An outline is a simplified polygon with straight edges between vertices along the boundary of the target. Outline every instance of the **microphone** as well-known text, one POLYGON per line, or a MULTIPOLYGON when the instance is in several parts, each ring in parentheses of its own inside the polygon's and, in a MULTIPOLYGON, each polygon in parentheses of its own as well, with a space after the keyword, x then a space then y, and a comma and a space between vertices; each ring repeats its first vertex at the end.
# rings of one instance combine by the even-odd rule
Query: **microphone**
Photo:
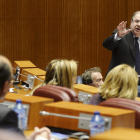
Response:
POLYGON ((55 116, 60 117, 69 118, 81 120, 85 120, 90 121, 92 119, 90 118, 84 117, 80 117, 69 115, 65 115, 54 113, 52 113, 44 111, 40 111, 39 114, 44 116, 47 115, 55 116))
MULTIPOLYGON (((89 128, 90 122, 93 116, 92 114, 80 113, 79 112, 79 117, 70 115, 65 115, 56 113, 52 113, 44 111, 40 111, 39 114, 44 116, 49 115, 50 116, 54 116, 68 118, 75 119, 79 120, 78 124, 78 128, 83 129, 89 130, 89 128)), ((102 116, 105 122, 105 130, 107 130, 111 129, 112 119, 111 117, 103 116, 102 116)))
POLYGON ((15 81, 14 80, 13 84, 19 84, 20 82, 19 83, 19 78, 20 68, 17 66, 16 70, 14 67, 13 69, 17 71, 16 72, 14 75, 15 81))
POLYGON ((17 80, 19 80, 19 75, 24 76, 22 77, 27 77, 27 82, 26 86, 26 88, 28 83, 30 89, 32 89, 34 85, 34 79, 40 80, 40 81, 44 82, 44 81, 38 78, 36 77, 38 76, 33 75, 35 76, 30 75, 29 73, 28 76, 26 76, 20 73, 20 69, 17 65, 17 69, 13 68, 15 71, 16 69, 16 73, 14 74, 16 77, 14 82, 13 83, 13 84, 17 84, 21 83, 17 80))

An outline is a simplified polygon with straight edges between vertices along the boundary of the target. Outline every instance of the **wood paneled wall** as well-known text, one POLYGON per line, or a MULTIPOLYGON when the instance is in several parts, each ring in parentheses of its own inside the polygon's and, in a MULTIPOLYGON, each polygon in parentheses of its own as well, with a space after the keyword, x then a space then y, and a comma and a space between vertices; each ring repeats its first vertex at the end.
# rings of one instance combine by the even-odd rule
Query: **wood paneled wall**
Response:
POLYGON ((110 62, 111 56, 111 52, 102 47, 103 40, 112 34, 112 32, 122 20, 128 20, 128 28, 130 24, 131 17, 135 11, 140 10, 140 0, 0 0, 0 53, 8 57, 13 64, 14 60, 30 60, 38 67, 44 69, 49 61, 53 59, 59 58, 74 59, 79 62, 78 71, 78 75, 83 73, 85 70, 95 66, 99 66, 102 70, 103 76, 105 76, 110 62))

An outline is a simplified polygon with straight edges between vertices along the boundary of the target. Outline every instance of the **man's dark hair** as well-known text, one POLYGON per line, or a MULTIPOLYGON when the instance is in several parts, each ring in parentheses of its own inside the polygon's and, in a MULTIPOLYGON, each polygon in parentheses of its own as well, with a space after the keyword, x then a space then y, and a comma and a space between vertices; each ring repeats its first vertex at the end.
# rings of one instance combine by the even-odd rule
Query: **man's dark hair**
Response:
POLYGON ((93 80, 92 82, 91 74, 94 72, 101 72, 101 69, 98 67, 95 67, 85 70, 85 73, 82 74, 82 78, 83 84, 90 85, 88 84, 92 84, 93 80))
POLYGON ((11 79, 11 72, 9 66, 9 65, 4 62, 0 62, 0 90, 3 90, 4 83, 7 81, 9 81, 10 83, 11 79))

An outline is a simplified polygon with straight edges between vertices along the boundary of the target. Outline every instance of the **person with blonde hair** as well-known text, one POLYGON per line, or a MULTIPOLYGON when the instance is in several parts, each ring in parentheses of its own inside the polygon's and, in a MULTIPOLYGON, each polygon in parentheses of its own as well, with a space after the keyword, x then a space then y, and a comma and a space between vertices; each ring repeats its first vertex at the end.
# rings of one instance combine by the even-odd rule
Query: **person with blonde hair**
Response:
POLYGON ((33 89, 30 93, 31 96, 35 90, 39 87, 47 85, 54 85, 70 88, 72 89, 73 88, 73 84, 75 83, 77 75, 77 62, 73 60, 61 59, 55 59, 57 60, 53 60, 48 64, 47 68, 44 82, 33 89))
POLYGON ((90 99, 90 104, 97 105, 101 102, 108 99, 109 98, 123 98, 135 100, 137 96, 138 90, 137 91, 138 77, 136 71, 131 67, 125 64, 121 64, 123 65, 119 65, 112 69, 108 74, 105 80, 103 85, 98 89, 99 93, 92 96, 91 101, 90 99))

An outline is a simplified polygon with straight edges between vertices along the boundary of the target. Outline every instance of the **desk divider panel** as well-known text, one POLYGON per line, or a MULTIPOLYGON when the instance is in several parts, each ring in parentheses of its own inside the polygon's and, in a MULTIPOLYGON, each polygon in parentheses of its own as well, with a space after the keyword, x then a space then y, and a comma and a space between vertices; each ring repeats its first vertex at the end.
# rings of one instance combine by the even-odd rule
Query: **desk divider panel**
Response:
POLYGON ((92 86, 81 84, 74 84, 73 88, 76 93, 79 94, 80 91, 83 92, 94 95, 94 94, 98 93, 98 88, 92 86))
POLYGON ((45 80, 45 76, 38 76, 37 78, 41 79, 40 80, 36 79, 35 84, 38 85, 44 82, 45 80), (43 81, 40 81, 41 80, 43 81))
MULTIPOLYGON (((39 68, 32 68, 30 69, 22 69, 21 75, 22 74, 24 75, 27 76, 27 77, 22 76, 21 77, 22 82, 23 81, 27 81, 27 80, 28 74, 32 75, 33 77, 34 75, 37 76, 38 79, 38 76, 45 76, 46 73, 47 72, 39 68)), ((39 80, 35 78, 34 81, 34 87, 38 85, 39 83, 38 82, 39 80)))
MULTIPOLYGON (((27 60, 28 61, 14 61, 14 65, 13 66, 16 70, 17 66, 20 68, 20 72, 19 70, 20 74, 22 71, 22 69, 29 68, 36 68, 36 67, 31 61, 27 60)), ((20 82, 21 75, 19 75, 19 80, 20 82)), ((15 73, 15 70, 12 71, 15 73)))
MULTIPOLYGON (((66 115, 79 116, 80 113, 93 114, 94 111, 100 111, 100 112, 102 116, 111 117, 112 119, 112 123, 111 128, 116 127, 127 127, 134 128, 135 124, 135 112, 131 110, 120 109, 116 108, 106 107, 90 105, 83 104, 71 102, 67 102, 61 101, 62 102, 58 102, 47 104, 45 104, 44 109, 44 111, 54 113, 62 114, 66 115)), ((80 131, 89 132, 89 130, 81 129, 78 128, 78 124, 79 120, 75 119, 59 117, 55 116, 43 116, 43 124, 47 126, 57 127, 60 128, 73 130, 80 131)))
POLYGON ((8 93, 5 97, 5 101, 17 102, 16 101, 17 99, 21 99, 23 104, 28 104, 29 106, 29 111, 28 122, 27 127, 28 125, 28 130, 30 130, 34 129, 35 126, 42 127, 44 126, 42 122, 42 117, 39 113, 39 111, 42 111, 44 107, 44 104, 48 103, 52 103, 53 101, 54 100, 50 98, 46 98, 35 96, 26 96, 18 94, 12 93, 8 93))

